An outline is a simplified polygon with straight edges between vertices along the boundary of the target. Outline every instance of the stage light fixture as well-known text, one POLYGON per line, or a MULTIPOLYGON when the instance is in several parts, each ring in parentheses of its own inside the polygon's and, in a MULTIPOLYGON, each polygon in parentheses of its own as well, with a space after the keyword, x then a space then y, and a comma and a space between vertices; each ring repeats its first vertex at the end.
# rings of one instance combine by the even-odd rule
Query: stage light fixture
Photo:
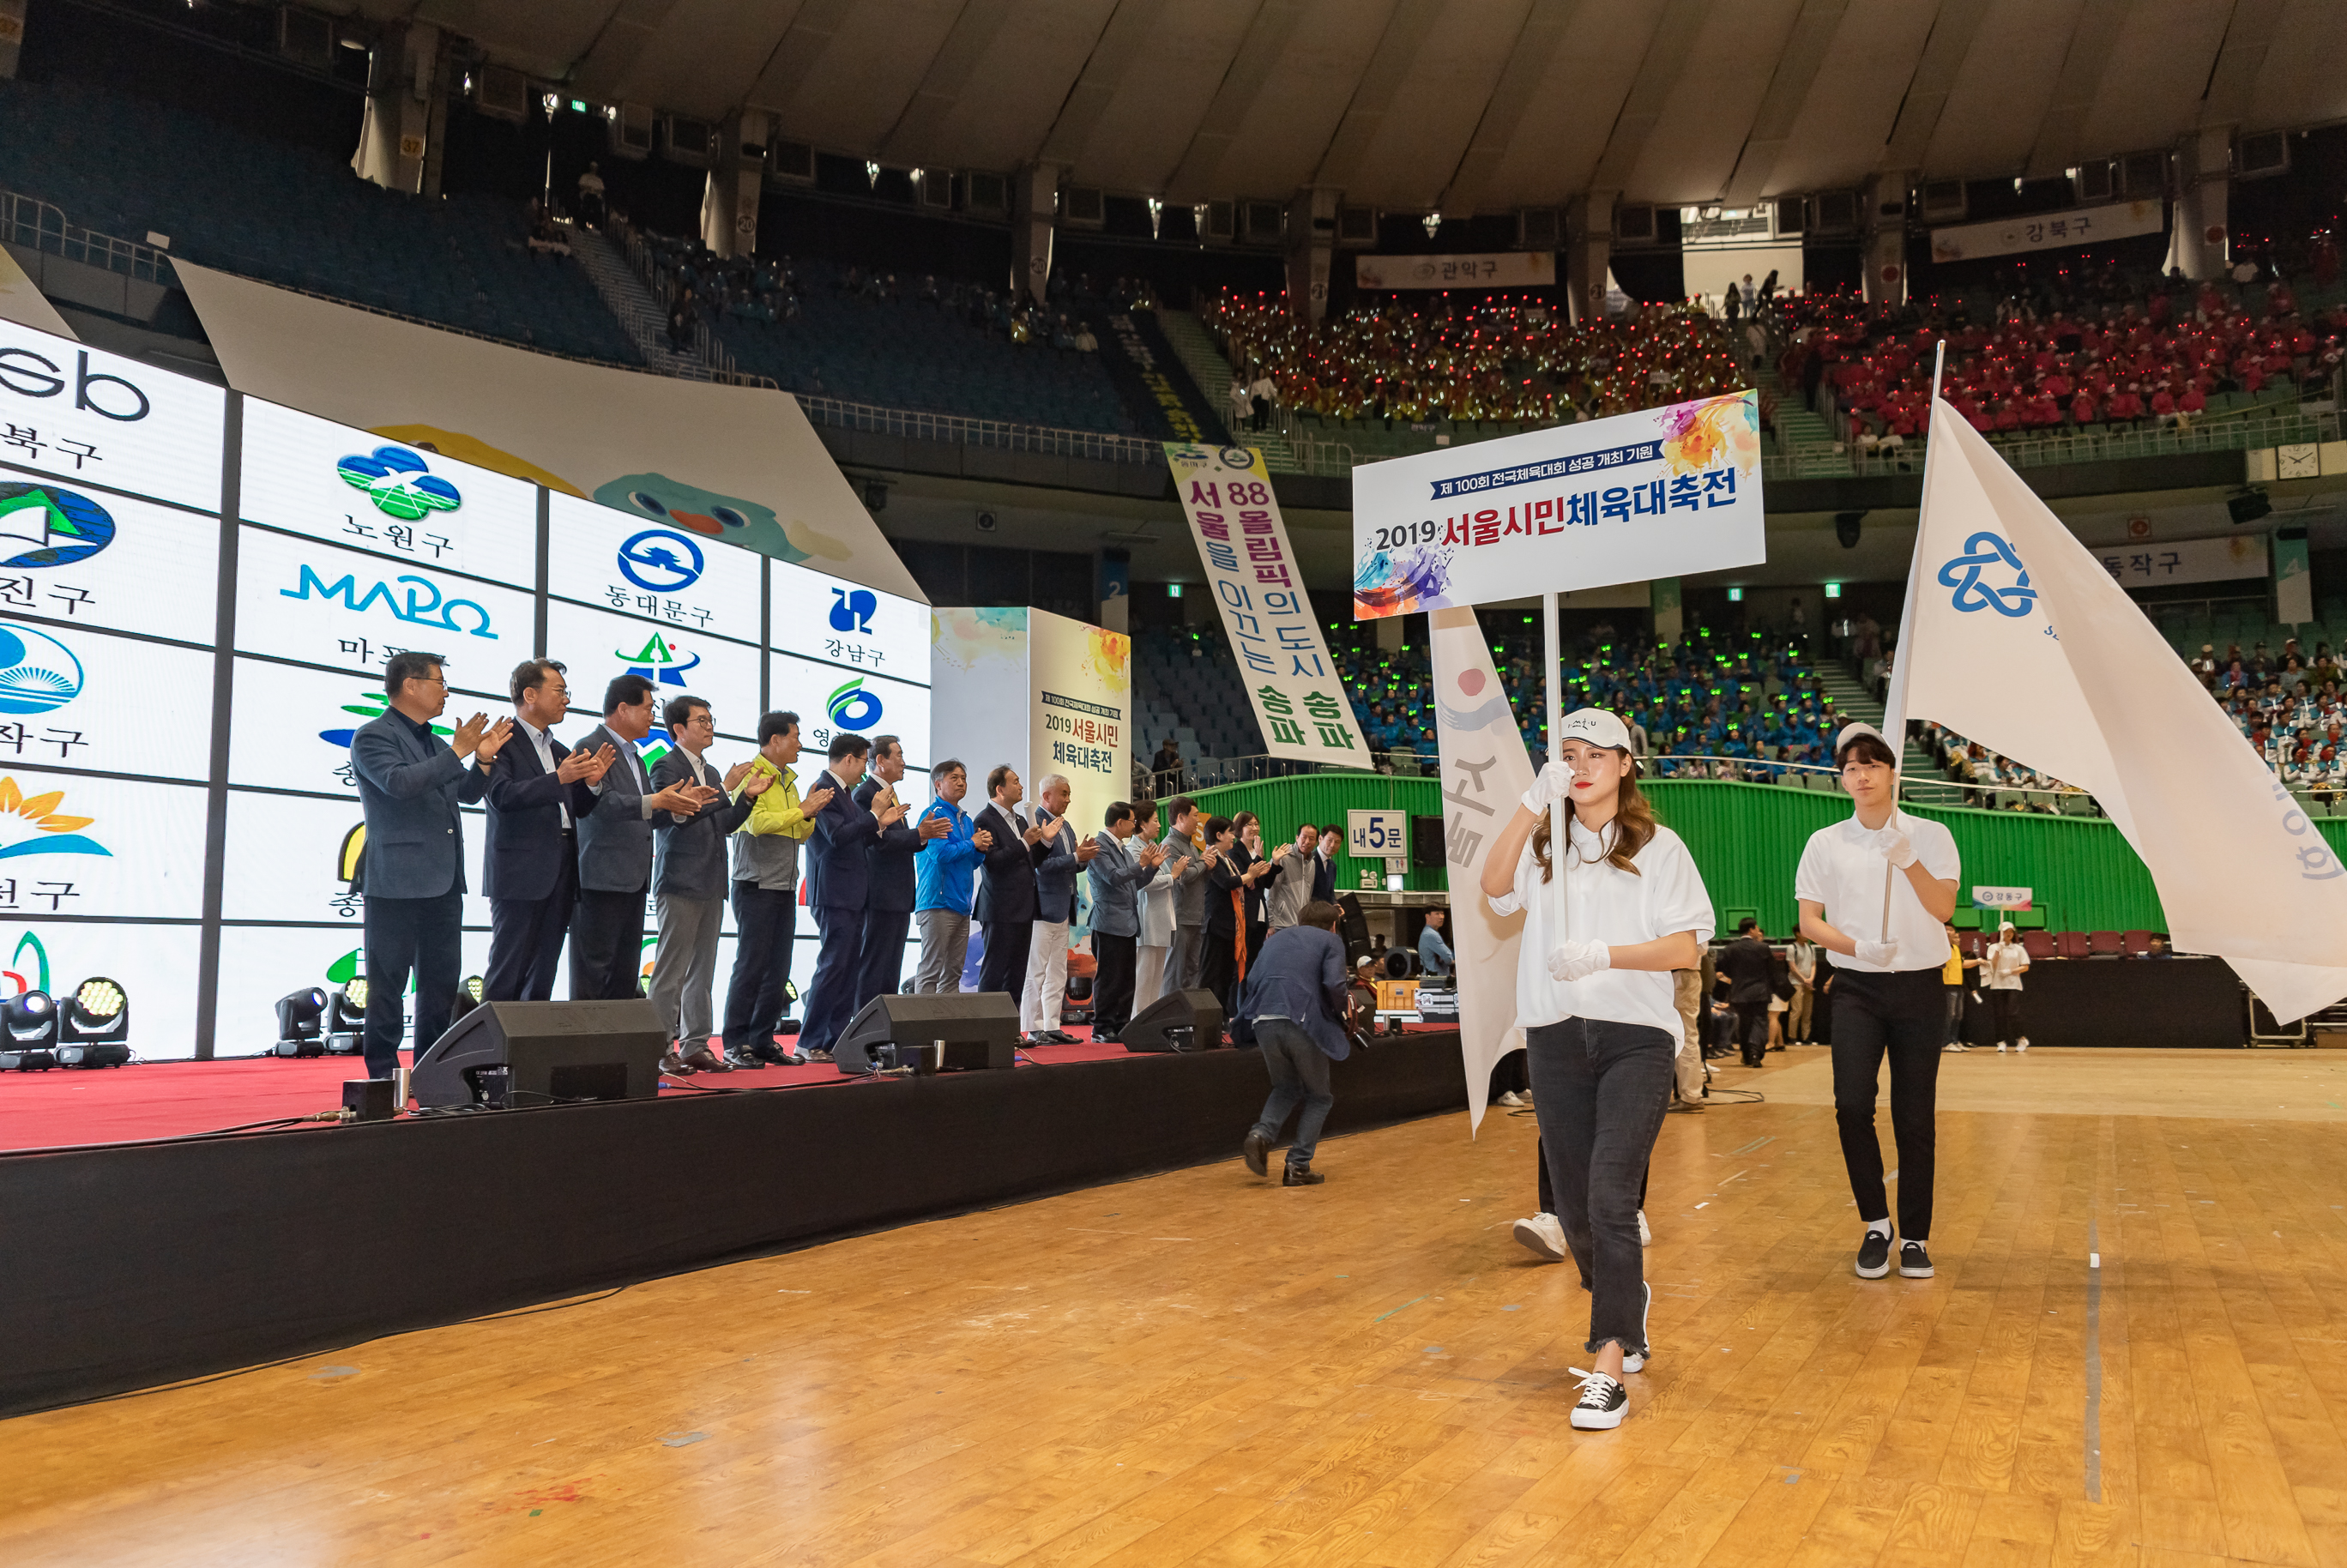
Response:
POLYGON ((369 991, 367 979, 363 976, 354 978, 330 994, 324 1029, 324 1050, 336 1054, 358 1054, 363 1050, 364 1024, 369 991))
POLYGON ((82 982, 60 1008, 60 1043, 57 1054, 61 1066, 78 1068, 118 1067, 128 1063, 127 993, 118 983, 104 977, 93 977, 82 982))
POLYGON ((0 1071, 43 1071, 57 1066, 56 1049, 59 1029, 58 1012, 53 1000, 45 991, 26 990, 0 1003, 0 1071))
POLYGON ((275 1004, 279 1038, 272 1049, 273 1054, 288 1058, 322 1056, 327 1048, 321 1024, 327 1007, 327 994, 320 988, 311 986, 289 994, 275 1004))
POLYGON ((485 982, 482 977, 476 975, 465 979, 459 985, 452 1003, 450 1020, 452 1025, 482 1004, 485 998, 485 982))

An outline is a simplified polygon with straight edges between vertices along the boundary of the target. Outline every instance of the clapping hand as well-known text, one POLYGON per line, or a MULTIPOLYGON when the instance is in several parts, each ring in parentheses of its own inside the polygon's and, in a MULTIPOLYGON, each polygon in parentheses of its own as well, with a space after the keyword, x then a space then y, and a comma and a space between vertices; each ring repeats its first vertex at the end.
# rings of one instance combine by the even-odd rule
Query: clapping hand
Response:
POLYGON ((496 756, 511 737, 514 722, 509 718, 500 718, 495 722, 478 740, 474 750, 474 760, 486 769, 493 764, 496 756))
POLYGON ((741 785, 744 777, 752 771, 753 764, 750 760, 736 764, 728 770, 723 779, 723 789, 729 794, 741 785))
POLYGON ((556 775, 560 782, 569 784, 586 779, 592 782, 600 778, 602 769, 594 753, 579 750, 567 753, 557 766, 556 775))
POLYGON ((460 759, 470 758, 477 748, 489 722, 486 714, 477 712, 457 725, 452 736, 452 748, 460 759))
MULTIPOLYGON (((878 815, 879 825, 885 828, 901 821, 910 809, 903 803, 890 802, 878 815)), ((880 800, 876 800, 875 804, 882 804, 880 800)))
POLYGON ((917 825, 918 835, 925 839, 937 839, 948 836, 951 831, 950 825, 943 816, 931 816, 922 819, 917 825))
POLYGON ((821 811, 835 796, 836 791, 826 785, 814 791, 803 797, 801 806, 803 814, 811 816, 821 811))
POLYGON ((752 774, 741 786, 743 798, 754 799, 765 793, 776 782, 775 775, 764 772, 756 772, 752 774))
POLYGON ((1024 842, 1030 846, 1036 845, 1053 830, 1049 825, 1040 822, 1029 826, 1023 835, 1024 842))
POLYGON ((611 743, 607 743, 589 758, 590 768, 586 780, 591 785, 600 784, 611 767, 617 763, 617 751, 611 743))
POLYGON ((1096 840, 1085 840, 1078 844, 1075 852, 1075 856, 1079 865, 1086 864, 1099 854, 1099 845, 1096 840))
POLYGON ((972 834, 971 842, 974 846, 982 852, 990 850, 994 842, 990 830, 978 829, 972 834))
POLYGON ((664 810, 681 817, 691 816, 702 807, 719 798, 718 792, 704 785, 678 784, 670 785, 645 797, 648 805, 656 810, 664 810))

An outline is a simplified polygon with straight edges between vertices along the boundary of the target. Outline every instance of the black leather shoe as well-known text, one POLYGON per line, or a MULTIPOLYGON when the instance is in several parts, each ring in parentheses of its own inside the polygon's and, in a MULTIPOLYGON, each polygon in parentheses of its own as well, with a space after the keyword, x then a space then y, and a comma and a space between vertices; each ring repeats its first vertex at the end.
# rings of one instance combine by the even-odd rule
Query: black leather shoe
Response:
POLYGON ((769 1039, 748 1048, 749 1053, 761 1062, 771 1065, 789 1065, 789 1059, 781 1048, 769 1039))
POLYGON ((1318 1184, 1325 1183, 1325 1174, 1315 1171, 1289 1166, 1284 1170, 1282 1185, 1287 1187, 1318 1184))
POLYGON ((750 1052, 728 1052, 724 1058, 726 1064, 733 1070, 751 1071, 763 1071, 769 1064, 750 1052))
POLYGON ((1271 1142, 1255 1129, 1250 1129, 1243 1142, 1243 1157, 1249 1172, 1256 1177, 1267 1177, 1267 1153, 1271 1142))

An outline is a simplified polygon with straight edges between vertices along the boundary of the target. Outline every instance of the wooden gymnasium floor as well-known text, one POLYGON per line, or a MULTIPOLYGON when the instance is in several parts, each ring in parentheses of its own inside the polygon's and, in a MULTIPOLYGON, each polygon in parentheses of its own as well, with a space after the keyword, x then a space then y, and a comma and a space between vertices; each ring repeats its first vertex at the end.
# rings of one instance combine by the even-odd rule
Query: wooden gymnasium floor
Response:
POLYGON ((2347 1053, 2040 1050, 2023 1060, 1977 1052, 1945 1061, 1935 1280, 1860 1282, 1820 1052, 1798 1050, 1749 1075, 1769 1102, 1668 1118, 1652 1172, 1655 1368, 1633 1380, 1632 1417, 1617 1433, 1576 1434, 1566 1425, 1586 1307, 1568 1266, 1540 1265, 1511 1242, 1508 1222, 1532 1207, 1532 1121, 1499 1113, 1474 1143, 1456 1115, 1327 1143, 1325 1187, 1290 1192, 1249 1181, 1237 1160, 644 1285, 555 1309, 414 1334, 202 1384, 0 1423, 0 1563, 41 1563, 1501 1564, 2347 1564, 2347 1053))

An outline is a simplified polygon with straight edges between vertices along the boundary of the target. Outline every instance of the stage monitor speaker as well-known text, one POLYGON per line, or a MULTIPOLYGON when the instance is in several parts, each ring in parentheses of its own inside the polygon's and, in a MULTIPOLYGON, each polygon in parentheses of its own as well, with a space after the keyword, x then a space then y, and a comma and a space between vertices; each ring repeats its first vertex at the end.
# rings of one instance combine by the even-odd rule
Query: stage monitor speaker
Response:
POLYGON ((1018 1002, 1006 992, 979 993, 881 994, 862 1008, 833 1046, 835 1065, 842 1073, 856 1076, 907 1065, 924 1071, 1014 1068, 1019 1037, 1018 1002))
POLYGON ((1142 1053, 1188 1052, 1222 1047, 1224 1012, 1214 991, 1200 988, 1168 993, 1131 1019, 1119 1036, 1127 1051, 1142 1053))
POLYGON ((436 1108, 490 1103, 483 1073, 500 1067, 510 1069, 508 1103, 523 1108, 590 1100, 651 1099, 657 1096, 660 1061, 671 1038, 649 999, 632 999, 592 1001, 487 1001, 451 1026, 415 1063, 411 1090, 420 1106, 436 1108))

